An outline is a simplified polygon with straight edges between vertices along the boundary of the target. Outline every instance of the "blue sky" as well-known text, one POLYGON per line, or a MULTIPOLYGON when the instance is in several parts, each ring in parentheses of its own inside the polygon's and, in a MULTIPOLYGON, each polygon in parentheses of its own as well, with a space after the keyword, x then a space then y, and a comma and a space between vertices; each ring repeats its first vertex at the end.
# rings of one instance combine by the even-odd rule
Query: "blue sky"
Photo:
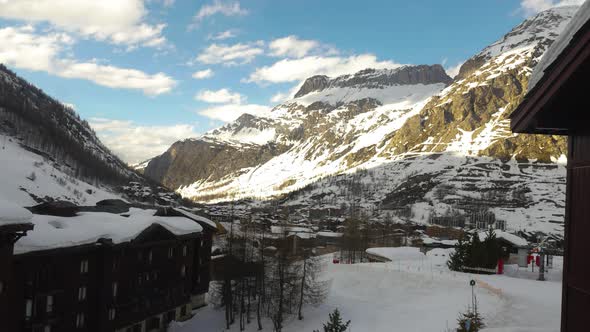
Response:
POLYGON ((177 0, 2 0, 0 4, 0 61, 54 97, 73 106, 82 117, 89 120, 103 141, 126 161, 134 163, 163 152, 175 140, 198 135, 232 120, 244 112, 259 114, 288 97, 303 79, 314 74, 340 75, 369 67, 392 67, 402 64, 443 64, 449 71, 503 35, 529 15, 555 4, 550 0, 429 1, 376 1, 309 0, 289 1, 265 0, 211 0, 199 1, 177 0))

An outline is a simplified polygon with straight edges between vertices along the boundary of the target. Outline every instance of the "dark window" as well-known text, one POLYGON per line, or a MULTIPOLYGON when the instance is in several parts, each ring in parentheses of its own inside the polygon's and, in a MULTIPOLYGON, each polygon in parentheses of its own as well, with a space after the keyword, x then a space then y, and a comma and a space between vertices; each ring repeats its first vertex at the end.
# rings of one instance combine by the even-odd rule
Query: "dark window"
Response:
POLYGON ((0 293, 1 295, 4 291, 4 284, 1 280, 0 282, 0 293))
POLYGON ((181 313, 180 311, 181 316, 186 316, 187 313, 186 306, 183 305, 181 308, 181 313))

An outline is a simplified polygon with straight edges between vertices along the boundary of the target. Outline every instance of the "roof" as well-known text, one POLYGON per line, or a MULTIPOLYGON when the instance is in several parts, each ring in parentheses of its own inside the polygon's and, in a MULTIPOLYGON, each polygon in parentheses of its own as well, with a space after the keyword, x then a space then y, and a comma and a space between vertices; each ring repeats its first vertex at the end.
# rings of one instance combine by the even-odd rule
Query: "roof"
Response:
POLYGON ((33 216, 31 212, 26 209, 19 206, 11 202, 0 200, 0 226, 26 223, 30 223, 33 216))
POLYGON ((147 210, 131 208, 127 217, 122 215, 102 212, 83 212, 74 217, 67 217, 44 215, 33 215, 31 222, 35 225, 34 230, 29 232, 27 236, 23 237, 16 242, 14 249, 15 254, 19 254, 36 251, 53 249, 97 243, 100 238, 109 239, 115 244, 132 241, 145 230, 154 225, 160 225, 176 236, 199 233, 203 230, 200 225, 185 217, 166 217, 154 216, 155 210, 147 210))
POLYGON ((588 72, 590 68, 590 2, 586 1, 579 9, 563 31, 545 53, 535 68, 529 80, 528 92, 524 99, 511 115, 511 128, 513 132, 526 133, 564 135, 573 130, 578 130, 584 126, 576 114, 589 105, 579 103, 586 102, 586 92, 584 88, 588 81, 588 72))
POLYGON ((317 232, 317 236, 324 237, 339 238, 343 236, 343 233, 334 232, 324 231, 319 231, 321 232, 317 232))
POLYGON ((192 220, 197 222, 202 225, 216 231, 219 230, 217 224, 209 219, 192 213, 180 208, 173 208, 173 210, 192 220))
POLYGON ((407 260, 420 260, 425 258, 425 255, 421 252, 419 248, 415 247, 380 247, 376 248, 370 248, 366 249, 366 253, 373 255, 379 256, 391 261, 400 260, 400 261, 407 260))
MULTIPOLYGON (((497 239, 501 239, 506 241, 517 247, 525 247, 529 244, 527 240, 523 238, 513 234, 503 231, 498 230, 494 230, 497 239)), ((483 231, 478 233, 479 237, 481 241, 484 241, 487 235, 487 231, 483 231)))

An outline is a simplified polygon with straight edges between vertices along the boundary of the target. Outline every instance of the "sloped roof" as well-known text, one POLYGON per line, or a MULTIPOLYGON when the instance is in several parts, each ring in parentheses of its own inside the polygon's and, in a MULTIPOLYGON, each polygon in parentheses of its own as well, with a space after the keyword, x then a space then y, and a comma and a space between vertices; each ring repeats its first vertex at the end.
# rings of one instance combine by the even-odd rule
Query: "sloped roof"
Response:
POLYGON ((173 234, 179 236, 202 232, 202 227, 190 219, 183 217, 168 217, 154 216, 155 210, 147 210, 131 208, 128 217, 116 214, 101 212, 83 212, 74 217, 65 217, 45 215, 33 215, 31 222, 35 225, 34 230, 29 232, 27 236, 23 237, 17 241, 14 248, 15 254, 19 254, 36 251, 54 249, 96 243, 100 238, 110 239, 115 244, 131 241, 146 229, 155 224, 163 227, 173 234))

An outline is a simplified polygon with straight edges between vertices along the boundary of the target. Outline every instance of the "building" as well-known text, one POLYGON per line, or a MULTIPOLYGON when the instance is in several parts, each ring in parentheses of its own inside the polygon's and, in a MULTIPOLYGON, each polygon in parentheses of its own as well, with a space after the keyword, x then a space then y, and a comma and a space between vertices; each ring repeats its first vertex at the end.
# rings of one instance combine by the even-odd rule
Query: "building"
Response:
POLYGON ((586 1, 581 7, 562 33, 548 50, 535 69, 530 79, 527 95, 511 116, 511 127, 513 132, 535 134, 564 135, 568 137, 568 152, 565 230, 565 243, 562 298, 562 331, 587 331, 587 310, 590 306, 590 262, 587 258, 587 238, 590 233, 590 176, 590 124, 587 116, 590 103, 588 96, 588 86, 590 86, 590 2, 586 1))
POLYGON ((32 215, 29 211, 5 201, 0 200, 0 297, 0 313, 2 313, 2 327, 8 331, 16 331, 17 327, 17 320, 15 316, 5 315, 13 305, 12 301, 14 297, 15 284, 18 277, 15 278, 13 274, 13 254, 14 244, 29 231, 33 229, 33 224, 29 221, 32 219, 32 215))
POLYGON ((10 264, 13 276, 10 286, 9 307, 0 315, 14 318, 12 331, 18 332, 87 331, 106 332, 117 331, 133 332, 164 331, 170 321, 190 318, 192 309, 204 305, 204 294, 208 291, 210 250, 211 237, 201 224, 193 219, 183 216, 168 216, 153 210, 131 208, 127 213, 121 214, 94 211, 80 213, 74 216, 32 215, 30 222, 35 228, 15 242, 10 264))

